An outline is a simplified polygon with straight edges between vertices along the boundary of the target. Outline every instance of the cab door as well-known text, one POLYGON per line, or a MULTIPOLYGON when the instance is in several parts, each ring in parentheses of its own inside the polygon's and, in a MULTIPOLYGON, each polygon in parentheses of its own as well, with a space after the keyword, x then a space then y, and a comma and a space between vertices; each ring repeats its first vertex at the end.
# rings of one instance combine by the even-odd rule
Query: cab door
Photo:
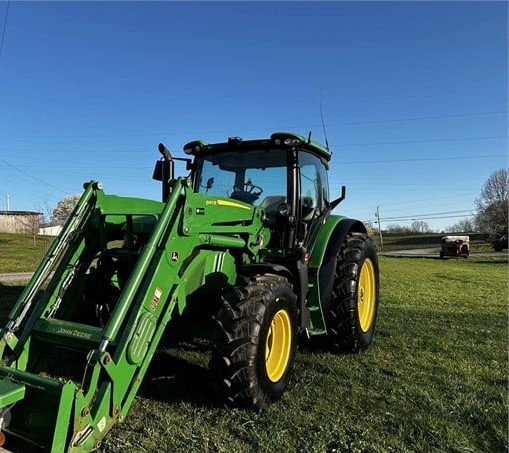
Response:
POLYGON ((298 242, 302 245, 306 246, 310 243, 314 233, 326 214, 329 197, 329 193, 326 163, 315 155, 305 151, 301 151, 299 155, 299 185, 300 183, 298 242))

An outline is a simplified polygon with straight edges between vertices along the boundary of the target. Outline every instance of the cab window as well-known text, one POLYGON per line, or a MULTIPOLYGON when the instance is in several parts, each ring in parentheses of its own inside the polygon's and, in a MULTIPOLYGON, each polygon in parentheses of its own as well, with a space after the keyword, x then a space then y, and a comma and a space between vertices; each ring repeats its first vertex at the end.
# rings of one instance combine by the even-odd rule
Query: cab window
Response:
POLYGON ((285 202, 287 195, 287 154, 278 149, 253 149, 240 152, 217 152, 202 156, 198 161, 195 183, 195 190, 206 195, 231 198, 255 205, 262 205, 266 207, 277 199, 285 202))
POLYGON ((302 221, 307 222, 314 220, 322 214, 325 210, 329 197, 326 172, 325 166, 317 156, 306 152, 301 152, 299 157, 301 205, 301 217, 302 221))

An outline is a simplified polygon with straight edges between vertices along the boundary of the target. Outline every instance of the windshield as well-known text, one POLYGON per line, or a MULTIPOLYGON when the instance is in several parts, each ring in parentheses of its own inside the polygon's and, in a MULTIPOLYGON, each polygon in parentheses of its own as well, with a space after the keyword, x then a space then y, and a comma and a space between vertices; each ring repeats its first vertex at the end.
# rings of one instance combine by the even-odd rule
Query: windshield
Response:
POLYGON ((281 202, 286 201, 287 189, 287 157, 286 152, 279 149, 232 151, 218 152, 201 157, 197 160, 196 191, 207 195, 231 198, 255 205, 271 203, 277 198, 281 202))

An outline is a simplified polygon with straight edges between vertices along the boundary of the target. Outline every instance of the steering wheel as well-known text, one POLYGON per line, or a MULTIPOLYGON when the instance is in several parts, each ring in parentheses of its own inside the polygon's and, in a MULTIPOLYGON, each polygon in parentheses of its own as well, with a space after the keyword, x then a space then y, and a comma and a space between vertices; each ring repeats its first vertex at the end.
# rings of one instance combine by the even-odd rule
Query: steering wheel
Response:
POLYGON ((262 194, 263 190, 261 187, 256 185, 252 183, 251 179, 247 179, 249 180, 244 183, 244 191, 250 194, 251 194, 257 198, 262 194))
POLYGON ((248 181, 244 183, 243 188, 235 187, 233 192, 230 196, 230 198, 239 200, 251 204, 255 202, 259 197, 263 191, 261 187, 256 185, 252 183, 251 179, 248 179, 248 181))

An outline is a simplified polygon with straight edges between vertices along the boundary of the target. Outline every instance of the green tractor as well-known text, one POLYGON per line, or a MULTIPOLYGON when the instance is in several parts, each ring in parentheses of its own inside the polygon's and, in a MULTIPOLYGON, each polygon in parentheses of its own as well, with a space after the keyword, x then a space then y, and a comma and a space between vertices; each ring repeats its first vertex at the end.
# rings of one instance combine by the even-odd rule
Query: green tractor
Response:
POLYGON ((327 177, 330 149, 294 133, 273 133, 269 139, 243 141, 235 136, 224 143, 189 142, 183 149, 191 157, 174 159, 163 145, 158 145, 163 158, 157 161, 153 178, 162 181, 162 202, 106 194, 99 182, 87 182, 81 199, 11 311, 0 338, 0 442, 8 452, 84 452, 94 450, 115 423, 124 420, 163 335, 177 336, 181 333, 209 339, 211 347, 210 371, 230 405, 260 409, 280 397, 289 385, 298 341, 321 337, 326 346, 339 351, 356 352, 368 347, 373 340, 379 297, 379 274, 376 250, 362 222, 330 213, 346 196, 330 199, 327 177), (174 178, 174 160, 185 161, 189 176, 174 178))

